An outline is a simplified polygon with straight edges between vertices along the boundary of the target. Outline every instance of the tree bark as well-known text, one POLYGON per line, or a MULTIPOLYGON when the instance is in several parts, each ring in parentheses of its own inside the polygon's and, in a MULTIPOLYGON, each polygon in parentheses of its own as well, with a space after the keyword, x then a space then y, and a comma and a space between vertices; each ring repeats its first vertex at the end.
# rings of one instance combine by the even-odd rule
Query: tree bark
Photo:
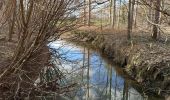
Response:
POLYGON ((134 10, 135 0, 129 0, 129 5, 128 18, 128 30, 127 37, 129 41, 131 38, 132 29, 133 25, 133 14, 134 10))
POLYGON ((122 0, 119 0, 119 11, 117 24, 118 29, 119 29, 121 16, 121 10, 122 6, 121 8, 122 5, 121 4, 122 0))
POLYGON ((113 0, 110 0, 110 14, 109 18, 110 16, 109 21, 111 28, 112 26, 112 12, 113 14, 112 10, 113 4, 113 0))
POLYGON ((134 28, 137 28, 137 22, 138 10, 138 0, 136 0, 135 10, 134 19, 134 28))
POLYGON ((8 41, 11 41, 12 39, 12 35, 14 32, 15 19, 16 15, 16 2, 18 1, 14 0, 12 1, 13 5, 13 8, 12 6, 13 10, 12 19, 10 23, 9 21, 9 30, 8 37, 8 41))
POLYGON ((89 11, 87 12, 89 13, 88 16, 88 26, 90 26, 91 20, 91 0, 89 0, 88 3, 89 10, 88 8, 89 11))
POLYGON ((154 23, 157 25, 153 25, 153 34, 152 38, 155 40, 157 40, 159 30, 157 24, 159 24, 160 20, 160 14, 159 10, 160 12, 160 7, 161 1, 159 0, 155 0, 154 4, 155 3, 156 10, 155 11, 155 18, 154 23))
POLYGON ((128 30, 127 37, 129 41, 131 38, 131 30, 132 32, 131 27, 131 2, 133 1, 129 0, 129 5, 128 18, 128 30))
POLYGON ((114 0, 113 11, 113 20, 112 27, 115 28, 116 18, 116 0, 114 0))
POLYGON ((83 17, 84 25, 86 25, 86 16, 87 18, 86 13, 86 0, 84 0, 84 16, 83 17))

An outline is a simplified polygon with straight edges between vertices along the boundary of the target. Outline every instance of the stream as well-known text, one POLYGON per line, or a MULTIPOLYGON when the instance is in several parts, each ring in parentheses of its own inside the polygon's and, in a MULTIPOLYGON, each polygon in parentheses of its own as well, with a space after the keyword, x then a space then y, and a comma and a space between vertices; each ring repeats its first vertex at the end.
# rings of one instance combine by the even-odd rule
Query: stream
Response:
POLYGON ((110 61, 101 55, 98 51, 92 50, 86 47, 77 45, 64 41, 60 40, 62 41, 57 41, 53 42, 48 45, 51 49, 53 55, 52 60, 52 62, 56 64, 59 69, 63 74, 65 79, 63 80, 66 80, 60 84, 69 83, 76 83, 77 85, 75 89, 68 94, 67 93, 67 98, 70 100, 162 100, 161 98, 159 99, 157 97, 150 95, 146 95, 144 91, 141 86, 129 78, 123 71, 120 67, 115 65, 114 62, 110 61))

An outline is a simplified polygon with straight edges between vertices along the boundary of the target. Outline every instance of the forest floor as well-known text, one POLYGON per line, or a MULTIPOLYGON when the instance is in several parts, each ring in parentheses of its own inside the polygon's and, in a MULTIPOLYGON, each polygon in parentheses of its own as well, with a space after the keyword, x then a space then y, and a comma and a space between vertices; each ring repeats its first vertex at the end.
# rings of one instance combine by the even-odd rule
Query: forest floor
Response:
POLYGON ((99 49, 116 63, 122 66, 127 73, 133 77, 133 78, 144 86, 149 88, 148 91, 152 91, 158 94, 164 95, 169 94, 170 94, 170 31, 167 31, 159 37, 160 38, 156 41, 151 38, 151 34, 150 32, 142 31, 135 31, 130 35, 132 35, 132 39, 127 41, 126 30, 115 30, 105 29, 102 31, 100 31, 100 28, 94 27, 88 28, 90 27, 82 27, 71 33, 62 36, 63 39, 66 37, 69 41, 80 42, 92 45, 95 48, 99 49))
POLYGON ((15 75, 13 72, 9 72, 13 70, 9 70, 8 72, 9 74, 4 75, 3 71, 4 72, 8 69, 10 69, 9 65, 10 65, 13 59, 14 54, 16 51, 18 41, 17 36, 16 34, 13 34, 13 37, 11 41, 8 41, 6 37, 7 37, 5 33, 0 33, 0 69, 0 76, 4 76, 2 77, 0 77, 0 99, 5 98, 12 97, 14 93, 15 95, 15 90, 18 85, 18 83, 21 83, 20 86, 23 90, 20 91, 24 91, 28 92, 32 90, 29 89, 33 88, 34 83, 37 78, 38 78, 40 70, 42 70, 49 61, 50 57, 50 53, 49 50, 46 45, 41 47, 36 52, 32 53, 32 54, 29 58, 23 65, 20 69, 21 72, 20 76, 22 80, 23 81, 19 81, 18 77, 19 75, 19 73, 15 75), (28 77, 25 77, 26 76, 28 77))

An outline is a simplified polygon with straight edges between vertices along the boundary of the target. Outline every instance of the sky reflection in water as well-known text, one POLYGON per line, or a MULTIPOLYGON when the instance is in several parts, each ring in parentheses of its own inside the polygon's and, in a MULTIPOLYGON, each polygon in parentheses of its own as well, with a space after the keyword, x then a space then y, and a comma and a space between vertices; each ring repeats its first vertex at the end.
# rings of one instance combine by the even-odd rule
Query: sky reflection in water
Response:
MULTIPOLYGON (((126 80, 119 76, 114 69, 114 66, 111 65, 107 63, 101 58, 99 54, 95 52, 90 50, 89 57, 90 64, 89 71, 89 75, 87 75, 88 71, 88 61, 87 63, 88 55, 87 48, 80 47, 64 41, 56 41, 54 42, 49 44, 49 47, 52 48, 58 52, 57 54, 61 56, 64 61, 62 61, 62 66, 60 69, 67 72, 68 73, 74 72, 75 75, 76 72, 79 76, 76 81, 83 84, 84 83, 86 83, 82 86, 81 86, 75 94, 74 99, 81 100, 121 100, 125 99, 127 94, 128 94, 128 100, 143 100, 142 96, 133 88, 129 85, 127 88, 127 85, 126 80), (89 76, 89 82, 87 79, 88 77, 86 76, 89 76), (83 76, 81 75, 83 71, 84 75, 83 73, 83 76), (83 61, 84 62, 84 68, 83 66, 83 61), (89 95, 88 97, 88 93, 89 91, 89 95), (83 68, 83 70, 82 71, 82 66, 83 68), (85 58, 84 61, 83 58, 85 58), (75 70, 78 69, 80 70, 75 70), (89 83, 89 87, 88 85, 89 83)), ((72 76, 68 76, 72 78, 75 79, 77 79, 76 78, 74 74, 74 78, 72 76)), ((73 73, 71 74, 68 75, 73 75, 73 73)))

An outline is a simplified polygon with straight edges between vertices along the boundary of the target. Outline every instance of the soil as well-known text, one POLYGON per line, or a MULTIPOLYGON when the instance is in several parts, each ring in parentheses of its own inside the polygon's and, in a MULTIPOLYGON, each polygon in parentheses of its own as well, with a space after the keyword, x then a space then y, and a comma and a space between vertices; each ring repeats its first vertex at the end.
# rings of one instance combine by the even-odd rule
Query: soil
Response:
MULTIPOLYGON (((18 74, 15 74, 9 73, 10 75, 2 77, 0 80, 0 99, 4 99, 14 97, 14 93, 17 98, 20 95, 18 94, 16 94, 17 92, 22 94, 20 94, 21 98, 23 95, 23 98, 25 94, 24 93, 31 91, 31 87, 32 89, 34 84, 33 84, 39 75, 40 70, 45 67, 46 64, 48 64, 50 57, 50 53, 48 48, 45 43, 44 45, 39 48, 39 50, 38 50, 32 54, 31 55, 27 61, 24 64, 21 70, 18 74), (18 90, 17 91, 18 84, 19 86, 18 90)), ((11 63, 12 62, 14 53, 17 47, 17 38, 14 37, 12 41, 7 41, 7 40, 4 34, 0 34, 0 71, 0 75, 6 70, 11 63)))

